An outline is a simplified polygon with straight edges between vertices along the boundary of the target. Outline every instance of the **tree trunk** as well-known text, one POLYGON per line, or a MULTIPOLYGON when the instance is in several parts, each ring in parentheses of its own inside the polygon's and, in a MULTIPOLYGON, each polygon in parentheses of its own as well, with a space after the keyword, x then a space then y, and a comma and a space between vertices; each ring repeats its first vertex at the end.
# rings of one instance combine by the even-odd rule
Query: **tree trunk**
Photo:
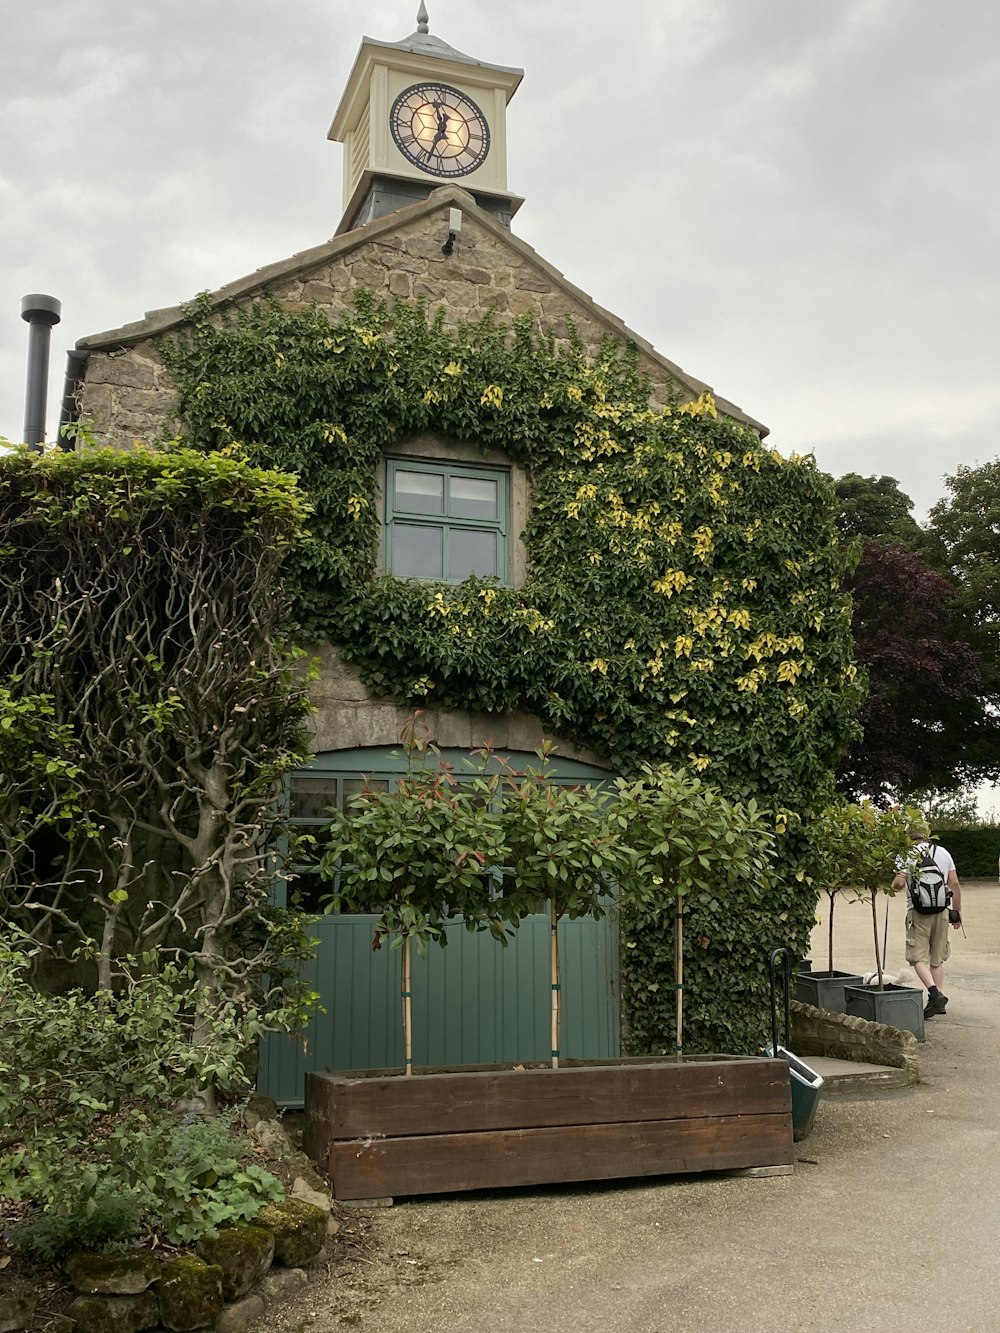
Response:
POLYGON ((683 1055, 683 923, 684 895, 678 895, 676 904, 675 925, 675 1058, 680 1061, 683 1055))
POLYGON ((550 899, 550 974, 551 996, 551 1068, 559 1068, 560 1011, 559 996, 560 992, 558 942, 558 920, 555 897, 550 899))

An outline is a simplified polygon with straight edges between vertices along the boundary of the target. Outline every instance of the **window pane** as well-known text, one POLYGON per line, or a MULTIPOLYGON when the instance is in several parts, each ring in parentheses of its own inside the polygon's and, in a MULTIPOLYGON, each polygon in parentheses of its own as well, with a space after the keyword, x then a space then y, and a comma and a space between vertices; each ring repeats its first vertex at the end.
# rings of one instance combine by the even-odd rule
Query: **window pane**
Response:
POLYGON ((482 519, 496 521, 498 514, 498 482, 491 480, 456 475, 451 478, 449 487, 450 505, 449 511, 452 516, 482 519))
POLYGON ((345 810, 351 798, 359 793, 366 792, 380 793, 388 791, 389 785, 387 780, 370 780, 366 778, 349 778, 343 780, 343 795, 345 810))
POLYGON ((332 883, 322 880, 318 874, 309 871, 291 873, 286 884, 286 902, 288 906, 309 914, 321 915, 324 911, 325 901, 330 895, 334 887, 332 883))
POLYGON ((483 576, 495 576, 499 573, 497 556, 498 534, 494 532, 459 529, 451 529, 449 536, 449 579, 460 580, 472 574, 483 576))
POLYGON ((438 474, 413 472, 397 469, 395 473, 395 488, 394 509, 413 513, 444 514, 444 477, 438 474))
POLYGON ((409 576, 439 579, 443 577, 443 530, 436 527, 397 523, 392 524, 392 573, 398 576, 409 576))
POLYGON ((292 819, 329 819, 331 810, 337 807, 337 778, 328 776, 295 775, 291 780, 290 813, 292 819))

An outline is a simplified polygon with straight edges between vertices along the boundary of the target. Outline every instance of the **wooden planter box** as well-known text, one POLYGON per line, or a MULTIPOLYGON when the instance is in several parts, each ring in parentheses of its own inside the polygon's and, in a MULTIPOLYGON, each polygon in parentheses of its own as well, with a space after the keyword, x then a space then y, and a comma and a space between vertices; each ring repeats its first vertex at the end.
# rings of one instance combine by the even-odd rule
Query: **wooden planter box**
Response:
POLYGON ((307 1074, 305 1151, 328 1170, 336 1200, 383 1198, 499 1187, 762 1167, 792 1169, 793 1157, 789 1069, 784 1059, 708 1056, 681 1061, 633 1060, 571 1064, 558 1068, 479 1068, 414 1074, 307 1074))

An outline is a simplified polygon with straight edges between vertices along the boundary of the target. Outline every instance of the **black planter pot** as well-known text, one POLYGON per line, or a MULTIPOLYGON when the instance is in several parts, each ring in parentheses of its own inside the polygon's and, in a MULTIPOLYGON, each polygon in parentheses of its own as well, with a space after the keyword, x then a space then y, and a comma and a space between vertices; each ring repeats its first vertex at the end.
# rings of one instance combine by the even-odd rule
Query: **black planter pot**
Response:
POLYGON ((862 986, 864 979, 862 975, 838 971, 800 971, 796 977, 796 989, 795 998, 799 1001, 827 1011, 842 1013, 847 1012, 846 1005, 845 986, 862 986))
POLYGON ((923 989, 886 984, 881 991, 876 985, 850 985, 845 988, 847 1014, 883 1024, 900 1030, 913 1032, 919 1042, 925 1041, 925 1032, 923 1012, 926 998, 923 989))
POLYGON ((812 973, 812 962, 811 958, 803 958, 800 962, 798 970, 800 972, 812 973))

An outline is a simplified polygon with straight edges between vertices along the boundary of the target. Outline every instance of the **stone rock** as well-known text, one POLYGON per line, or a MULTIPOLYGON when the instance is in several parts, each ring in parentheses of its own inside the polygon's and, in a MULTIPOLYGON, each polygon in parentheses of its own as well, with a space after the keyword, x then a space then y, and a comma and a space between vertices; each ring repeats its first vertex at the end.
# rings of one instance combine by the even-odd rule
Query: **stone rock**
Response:
POLYGON ((287 1198, 282 1202, 265 1204, 256 1218, 256 1224, 272 1231, 275 1239, 274 1262, 288 1268, 297 1268, 310 1261, 324 1245, 327 1215, 322 1209, 299 1199, 287 1198))
POLYGON ((56 1315, 47 1322, 44 1326, 44 1333, 76 1333, 77 1326, 74 1320, 67 1315, 56 1315))
POLYGON ((132 1250, 121 1253, 97 1254, 85 1252, 74 1253, 65 1261, 64 1268, 75 1289, 84 1294, 136 1295, 145 1291, 160 1276, 160 1264, 150 1252, 145 1250, 132 1250))
POLYGON ((263 1279, 258 1289, 259 1294, 270 1305, 283 1299, 290 1292, 308 1283, 308 1276, 304 1270, 297 1268, 272 1269, 263 1279))
POLYGON ((335 1237, 339 1232, 341 1224, 337 1216, 332 1211, 327 1219, 326 1234, 327 1239, 335 1237))
POLYGON ((213 1325, 223 1308, 223 1270, 216 1265, 208 1265, 195 1256, 185 1254, 162 1265, 158 1290, 161 1322, 168 1329, 180 1333, 213 1325))
POLYGON ((154 1328, 160 1323, 160 1314, 157 1299, 151 1291, 134 1295, 81 1295, 68 1308, 67 1314, 73 1320, 75 1333, 139 1333, 143 1330, 154 1328))
POLYGON ((287 1157, 292 1151, 292 1146, 286 1132, 277 1121, 260 1121, 251 1129, 251 1135, 267 1152, 276 1157, 287 1157))
POLYGON ((247 1129, 252 1129, 261 1122, 275 1121, 278 1116, 278 1110, 277 1103, 271 1098, 258 1094, 252 1094, 243 1106, 242 1119, 247 1129))
POLYGON ((246 1297, 226 1307, 218 1317, 214 1327, 216 1333, 243 1333, 265 1313, 266 1305, 262 1296, 255 1294, 246 1297))
POLYGON ((316 1164, 303 1152, 293 1152, 286 1160, 289 1169, 294 1171, 298 1177, 304 1180, 309 1187, 314 1190, 322 1191, 327 1189, 326 1182, 316 1169, 316 1164))
POLYGON ((303 1177, 297 1177, 291 1188, 291 1196, 320 1208, 327 1213, 331 1210, 331 1200, 329 1194, 324 1190, 313 1189, 303 1177))
POLYGON ((15 1333, 26 1328, 32 1319, 37 1302, 34 1297, 6 1297, 0 1296, 0 1333, 15 1333))
POLYGON ((223 1272, 223 1296, 227 1302, 236 1300, 256 1285, 271 1266, 274 1255, 274 1235, 269 1229, 248 1225, 222 1229, 214 1235, 202 1238, 196 1245, 197 1255, 210 1265, 217 1265, 223 1272))

